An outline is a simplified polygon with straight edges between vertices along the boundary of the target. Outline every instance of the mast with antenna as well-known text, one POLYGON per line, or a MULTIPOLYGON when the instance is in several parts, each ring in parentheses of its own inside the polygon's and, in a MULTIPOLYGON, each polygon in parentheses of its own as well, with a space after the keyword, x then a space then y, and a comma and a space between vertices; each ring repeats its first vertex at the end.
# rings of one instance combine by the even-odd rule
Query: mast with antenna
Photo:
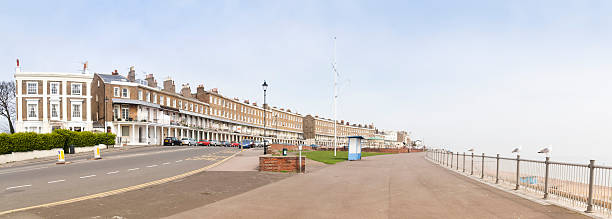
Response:
POLYGON ((336 41, 336 37, 334 37, 334 58, 332 66, 333 66, 334 76, 334 94, 333 99, 334 127, 334 158, 337 154, 337 96, 338 98, 337 89, 337 81, 338 73, 336 67, 336 41))

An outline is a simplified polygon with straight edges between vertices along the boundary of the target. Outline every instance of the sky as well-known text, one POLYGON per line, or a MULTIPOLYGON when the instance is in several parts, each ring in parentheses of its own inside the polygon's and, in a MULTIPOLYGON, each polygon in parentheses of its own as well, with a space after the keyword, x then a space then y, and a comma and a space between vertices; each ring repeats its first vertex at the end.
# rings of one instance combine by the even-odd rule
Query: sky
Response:
POLYGON ((142 79, 145 73, 154 73, 159 83, 170 75, 176 82, 177 88, 188 82, 194 90, 199 83, 208 88, 218 88, 223 95, 263 103, 262 81, 270 84, 267 99, 270 105, 286 108, 302 113, 332 118, 334 37, 337 38, 336 60, 340 75, 340 92, 338 102, 338 118, 352 123, 373 124, 380 129, 409 131, 414 139, 423 139, 427 145, 462 152, 472 147, 479 153, 508 155, 515 146, 522 145, 522 157, 543 158, 535 152, 546 146, 553 146, 552 159, 587 163, 589 159, 612 164, 612 73, 611 51, 612 45, 612 1, 486 1, 333 1, 127 1, 2 1, 0 9, 0 58, 1 80, 12 80, 16 57, 22 61, 22 71, 79 72, 83 61, 88 61, 91 72, 108 73, 116 69, 125 74, 132 65, 142 79))

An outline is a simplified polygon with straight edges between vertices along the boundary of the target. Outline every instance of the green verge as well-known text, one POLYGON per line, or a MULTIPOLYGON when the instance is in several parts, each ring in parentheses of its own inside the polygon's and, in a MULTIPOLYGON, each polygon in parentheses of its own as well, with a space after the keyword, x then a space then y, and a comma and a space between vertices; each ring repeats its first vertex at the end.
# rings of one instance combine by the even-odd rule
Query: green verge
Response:
MULTIPOLYGON (((334 157, 334 151, 313 151, 309 152, 304 152, 301 154, 309 159, 328 164, 333 164, 344 161, 348 160, 348 152, 346 151, 337 151, 337 155, 338 156, 334 157)), ((362 157, 390 154, 390 153, 365 152, 364 152, 362 152, 362 157)))

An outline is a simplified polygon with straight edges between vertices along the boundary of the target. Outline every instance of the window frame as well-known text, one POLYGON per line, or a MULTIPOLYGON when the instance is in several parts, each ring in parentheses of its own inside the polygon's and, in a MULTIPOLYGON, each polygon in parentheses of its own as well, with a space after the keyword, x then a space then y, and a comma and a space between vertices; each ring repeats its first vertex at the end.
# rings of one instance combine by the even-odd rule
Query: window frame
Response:
POLYGON ((82 89, 82 83, 71 83, 71 95, 80 96, 84 95, 83 94, 82 89), (74 89, 76 87, 78 87, 78 94, 75 94, 74 89))
POLYGON ((38 82, 26 82, 26 94, 30 95, 33 94, 38 94, 38 82), (30 89, 30 85, 34 85, 34 92, 29 92, 31 91, 30 89))
POLYGON ((49 94, 52 95, 59 95, 60 93, 60 82, 50 82, 49 94), (56 93, 53 93, 53 90, 55 84, 56 86, 56 93))

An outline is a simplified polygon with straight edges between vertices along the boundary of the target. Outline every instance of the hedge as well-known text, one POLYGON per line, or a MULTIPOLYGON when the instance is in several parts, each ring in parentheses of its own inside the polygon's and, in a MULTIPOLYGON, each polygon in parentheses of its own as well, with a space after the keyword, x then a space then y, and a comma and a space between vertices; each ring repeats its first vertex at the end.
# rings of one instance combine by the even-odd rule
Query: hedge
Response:
POLYGON ((116 135, 111 133, 76 132, 63 129, 55 130, 53 133, 39 134, 32 132, 27 132, 11 134, 0 133, 0 154, 8 154, 14 152, 23 152, 37 150, 49 150, 55 148, 63 148, 66 150, 69 145, 73 145, 76 147, 86 147, 101 144, 110 145, 114 145, 116 135))

